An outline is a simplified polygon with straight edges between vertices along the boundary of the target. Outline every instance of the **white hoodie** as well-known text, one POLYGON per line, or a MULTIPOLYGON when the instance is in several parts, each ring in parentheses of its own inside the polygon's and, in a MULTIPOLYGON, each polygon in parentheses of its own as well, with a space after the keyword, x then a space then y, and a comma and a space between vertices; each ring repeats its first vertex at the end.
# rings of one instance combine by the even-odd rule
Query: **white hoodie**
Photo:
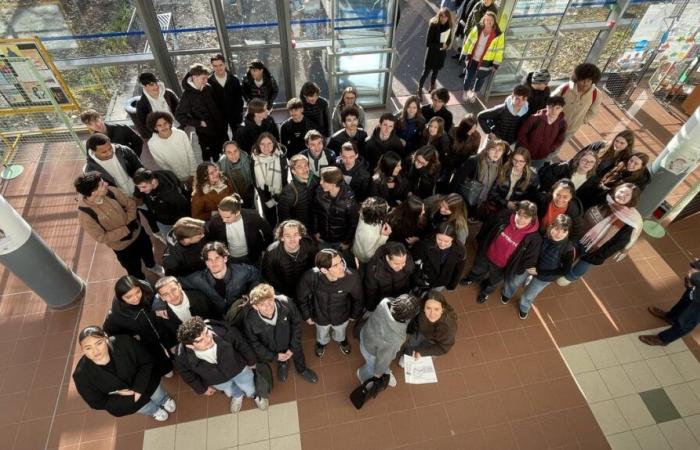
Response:
MULTIPOLYGON (((159 92, 158 97, 151 97, 144 89, 143 93, 151 106, 152 112, 167 112, 171 114, 174 118, 174 111, 171 111, 170 107, 164 97, 166 90, 164 83, 158 80, 159 92)), ((179 123, 174 119, 173 128, 174 127, 179 127, 179 123)))
POLYGON ((189 136, 183 131, 173 127, 171 136, 166 139, 161 138, 157 133, 154 133, 148 142, 148 148, 157 165, 162 169, 169 170, 173 172, 179 180, 183 182, 195 174, 196 168, 196 163, 189 136))

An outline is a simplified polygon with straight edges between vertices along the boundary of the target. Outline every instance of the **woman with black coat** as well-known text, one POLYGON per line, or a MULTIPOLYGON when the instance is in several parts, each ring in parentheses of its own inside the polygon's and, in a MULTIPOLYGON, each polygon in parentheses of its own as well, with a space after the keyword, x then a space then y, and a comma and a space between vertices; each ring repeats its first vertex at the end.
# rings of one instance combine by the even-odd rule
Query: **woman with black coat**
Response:
POLYGON ((601 177, 592 177, 585 183, 581 187, 577 192, 585 210, 593 206, 599 205, 604 203, 606 195, 615 187, 624 183, 631 183, 638 187, 641 193, 651 179, 651 175, 646 167, 648 163, 649 159, 648 155, 641 153, 635 153, 626 160, 619 162, 615 168, 611 170, 601 177))
POLYGON ((436 230, 434 237, 420 241, 412 248, 412 254, 416 265, 429 285, 435 290, 441 291, 445 289, 452 290, 456 288, 460 279, 466 263, 466 250, 463 244, 456 240, 457 235, 454 226, 449 223, 442 223, 436 230))
POLYGON ((404 162, 404 166, 409 168, 406 171, 406 176, 409 183, 411 193, 422 198, 427 198, 434 194, 435 188, 441 169, 441 165, 439 160, 437 151, 431 146, 427 145, 419 149, 407 157, 404 162))
POLYGON ((365 306, 368 311, 374 311, 380 301, 386 297, 396 297, 400 295, 409 293, 417 283, 414 260, 403 244, 391 241, 379 248, 368 264, 364 278, 365 306))
POLYGON ((407 340, 402 350, 402 354, 398 365, 403 366, 404 358, 408 356, 418 359, 423 356, 439 356, 448 353, 456 341, 457 323, 457 315, 451 306, 440 292, 432 290, 422 305, 422 310, 409 324, 407 328, 407 340))
POLYGON ((103 327, 104 331, 110 335, 118 335, 122 334, 136 337, 153 358, 154 370, 159 376, 171 377, 173 366, 167 349, 162 341, 157 327, 158 323, 152 310, 152 304, 155 292, 149 284, 132 276, 127 275, 119 278, 115 286, 115 296, 113 300, 111 309, 107 315, 103 327))
POLYGON ((113 416, 120 417, 136 413, 152 416, 156 421, 164 421, 168 419, 168 415, 176 410, 176 403, 165 390, 160 381, 160 376, 154 366, 153 359, 140 343, 130 336, 120 336, 108 337, 104 330, 97 326, 88 326, 79 333, 78 341, 83 354, 72 375, 79 394, 92 409, 106 411, 113 416))
POLYGON ((497 178, 492 187, 489 193, 487 201, 488 213, 495 213, 505 208, 515 210, 518 201, 533 198, 537 190, 538 182, 537 174, 530 165, 530 154, 527 149, 520 147, 510 154, 508 160, 502 167, 497 178))
POLYGON ((427 49, 424 62, 424 69, 419 81, 418 90, 418 95, 422 95, 423 86, 430 72, 432 71, 430 89, 431 93, 435 88, 437 76, 439 71, 443 67, 446 58, 447 50, 450 46, 452 41, 452 26, 453 22, 451 10, 443 6, 430 21, 426 41, 426 45, 427 49))
POLYGON ((541 191, 550 191, 555 183, 560 180, 565 178, 570 180, 577 190, 591 178, 596 176, 596 168, 598 163, 598 159, 595 151, 589 149, 580 151, 571 160, 558 163, 545 165, 539 169, 538 175, 541 191))
POLYGON ((380 158, 376 168, 375 173, 372 178, 372 183, 370 189, 370 196, 377 196, 385 199, 393 207, 405 201, 410 189, 408 181, 402 173, 401 158, 396 152, 389 151, 380 158))
POLYGON ((425 209, 423 201, 418 197, 412 194, 409 194, 406 201, 392 209, 387 216, 387 224, 391 227, 390 241, 399 242, 410 247, 416 243, 424 235, 426 226, 425 215, 425 209))
POLYGON ((242 94, 248 105, 254 99, 261 99, 265 103, 268 110, 272 109, 274 101, 278 94, 279 90, 277 82, 265 65, 259 59, 253 59, 248 66, 248 70, 241 83, 242 94))
POLYGON ((596 168, 596 174, 602 177, 609 171, 616 167, 618 163, 629 158, 633 152, 635 141, 635 134, 630 130, 624 130, 616 134, 612 141, 596 141, 584 147, 576 154, 574 158, 578 157, 583 151, 591 150, 595 152, 598 160, 598 164, 596 168))
POLYGON ((267 110, 263 101, 259 99, 253 99, 248 104, 248 110, 244 120, 243 126, 238 128, 236 139, 239 148, 251 155, 252 148, 261 134, 267 132, 274 136, 277 141, 279 141, 279 131, 273 118, 269 115, 269 111, 267 110))

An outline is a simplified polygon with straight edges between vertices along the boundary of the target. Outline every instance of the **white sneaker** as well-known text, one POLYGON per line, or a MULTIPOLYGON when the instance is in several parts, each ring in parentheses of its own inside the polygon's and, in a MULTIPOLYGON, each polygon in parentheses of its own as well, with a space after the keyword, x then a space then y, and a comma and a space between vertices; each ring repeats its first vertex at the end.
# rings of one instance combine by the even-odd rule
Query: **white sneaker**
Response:
POLYGON ((556 281, 558 286, 564 287, 569 285, 572 283, 565 277, 561 277, 556 281))
POLYGON ((165 275, 165 271, 163 267, 160 265, 156 264, 152 267, 146 269, 160 277, 164 277, 165 275))
POLYGON ((263 410, 263 411, 268 409, 269 403, 269 402, 267 398, 257 397, 257 395, 254 399, 256 405, 258 409, 263 410))
POLYGON ((241 409, 243 401, 244 396, 239 396, 241 397, 232 397, 230 404, 230 412, 234 414, 238 413, 241 409))
POLYGON ((388 386, 390 387, 394 387, 397 385, 397 381, 395 377, 391 371, 389 374, 389 379, 388 386))
POLYGON ((356 372, 356 375, 359 381, 362 383, 363 381, 360 375, 360 369, 358 368, 356 372))
POLYGON ((166 412, 171 413, 175 412, 176 410, 176 405, 175 401, 171 398, 167 398, 169 399, 162 405, 162 407, 166 412))
POLYGON ((169 416, 168 412, 165 410, 161 408, 159 408, 155 414, 153 416, 155 420, 159 422, 163 422, 167 420, 169 416))
POLYGON ((398 361, 398 365, 402 368, 404 367, 404 356, 406 355, 401 355, 398 361))

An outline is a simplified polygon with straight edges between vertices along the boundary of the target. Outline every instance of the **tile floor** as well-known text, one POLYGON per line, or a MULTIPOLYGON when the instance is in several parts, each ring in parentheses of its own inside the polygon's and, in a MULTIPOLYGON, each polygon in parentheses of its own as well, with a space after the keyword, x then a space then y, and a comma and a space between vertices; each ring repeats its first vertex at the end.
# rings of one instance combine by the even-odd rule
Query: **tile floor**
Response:
POLYGON ((671 449, 675 450, 700 448, 700 363, 683 340, 679 340, 666 347, 651 347, 641 343, 638 339, 639 334, 655 334, 664 328, 657 328, 560 348, 564 359, 613 450, 625 450, 640 449, 646 450, 671 449))
MULTIPOLYGON (((700 214, 670 226, 668 236, 659 240, 641 239, 624 262, 594 268, 581 281, 566 288, 551 286, 540 295, 528 320, 520 321, 515 304, 502 305, 493 298, 483 305, 476 305, 474 288, 459 288, 447 296, 459 315, 459 336, 452 352, 436 360, 439 384, 418 386, 400 383, 357 412, 346 398, 355 384, 354 371, 362 363, 356 343, 349 358, 330 347, 321 361, 313 355, 313 329, 306 329, 303 344, 311 367, 320 374, 319 384, 310 385, 294 374, 286 383, 276 385, 271 397, 272 407, 296 401, 301 445, 303 449, 389 448, 442 449, 532 449, 561 448, 593 450, 611 448, 605 434, 558 349, 656 328, 663 324, 645 311, 651 303, 668 309, 683 291, 681 279, 691 258, 700 254, 700 214)), ((110 304, 114 280, 124 273, 111 252, 91 239, 78 228, 73 190, 70 182, 83 166, 80 158, 51 144, 34 144, 37 155, 64 155, 61 159, 42 156, 41 161, 24 160, 24 175, 0 186, 0 192, 32 225, 34 229, 87 284, 87 296, 80 306, 53 312, 18 279, 0 267, 0 435, 3 449, 137 449, 150 442, 154 430, 169 429, 162 434, 174 437, 168 449, 195 434, 197 446, 223 428, 217 421, 229 421, 227 400, 222 396, 200 397, 176 377, 165 382, 180 407, 170 420, 162 425, 139 415, 116 419, 85 407, 69 377, 77 360, 75 335, 82 326, 102 323, 110 304)), ((633 396, 620 371, 610 364, 613 358, 632 368, 626 378, 642 392, 662 389, 677 412, 693 410, 690 403, 674 404, 683 393, 674 381, 690 370, 700 354, 700 329, 683 340, 691 353, 681 352, 628 361, 631 344, 591 350, 594 356, 581 363, 585 373, 595 371, 607 390, 587 388, 588 395, 599 395, 599 404, 633 396), (669 357, 677 373, 667 371, 655 359, 669 357)), ((629 126, 638 134, 639 149, 657 155, 683 121, 642 96, 637 99, 635 120, 628 117, 606 98, 600 116, 578 133, 565 152, 629 126)), ((620 445, 630 442, 628 432, 640 441, 675 443, 682 428, 697 432, 697 414, 661 423, 659 432, 650 425, 618 432, 620 445)), ((680 195, 698 178, 691 176, 673 195, 680 195)), ((659 391, 646 394, 652 403, 664 398, 659 391)), ((447 107, 458 113, 462 108, 454 98, 447 107)), ((239 446, 240 433, 223 445, 239 446)), ((672 408, 654 412, 671 418, 672 408)), ((597 379, 585 386, 601 386, 597 379)))

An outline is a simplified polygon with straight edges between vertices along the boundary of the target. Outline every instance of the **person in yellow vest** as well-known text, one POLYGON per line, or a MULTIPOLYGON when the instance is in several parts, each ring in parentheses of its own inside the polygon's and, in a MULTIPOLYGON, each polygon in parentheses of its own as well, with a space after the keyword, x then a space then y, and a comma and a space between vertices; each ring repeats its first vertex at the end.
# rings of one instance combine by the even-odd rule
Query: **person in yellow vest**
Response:
POLYGON ((503 59, 505 43, 504 34, 497 23, 496 16, 493 12, 487 11, 477 25, 472 28, 465 41, 461 53, 466 56, 465 70, 466 74, 464 85, 464 98, 471 102, 475 101, 475 95, 489 79, 492 73, 497 70, 503 59))

